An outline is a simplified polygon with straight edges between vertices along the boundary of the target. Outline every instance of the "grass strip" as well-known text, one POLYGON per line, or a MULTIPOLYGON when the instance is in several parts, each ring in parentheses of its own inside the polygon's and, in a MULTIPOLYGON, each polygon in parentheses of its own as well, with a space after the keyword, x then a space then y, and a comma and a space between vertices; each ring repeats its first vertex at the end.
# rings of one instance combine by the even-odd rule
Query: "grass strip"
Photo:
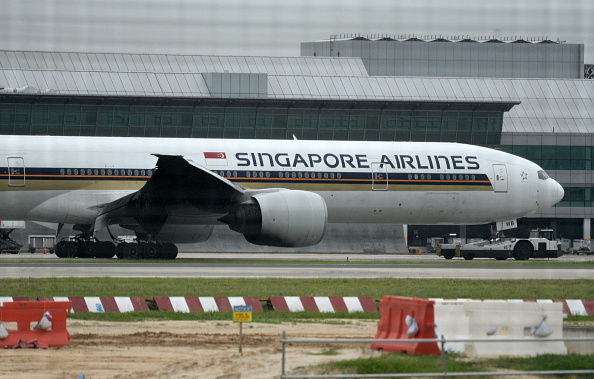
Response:
MULTIPOLYGON (((514 357, 490 359, 470 359, 454 354, 446 354, 446 369, 448 373, 461 372, 513 371, 558 370, 593 370, 594 355, 584 355, 574 354, 560 355, 546 354, 533 357, 514 357)), ((358 374, 418 373, 430 373, 441 372, 441 362, 439 356, 416 356, 401 354, 390 354, 386 353, 377 357, 331 362, 319 366, 319 374, 337 374, 341 373, 358 374)))

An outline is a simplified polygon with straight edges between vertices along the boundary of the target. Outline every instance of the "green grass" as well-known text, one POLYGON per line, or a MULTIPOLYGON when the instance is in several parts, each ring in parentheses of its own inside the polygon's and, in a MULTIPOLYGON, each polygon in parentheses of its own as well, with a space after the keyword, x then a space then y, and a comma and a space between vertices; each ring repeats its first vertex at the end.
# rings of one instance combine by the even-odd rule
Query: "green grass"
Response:
POLYGON ((594 280, 485 280, 439 279, 244 279, 140 278, 49 278, 47 279, 0 279, 0 296, 25 296, 33 299, 43 296, 68 296, 72 297, 93 296, 136 296, 151 299, 156 296, 241 296, 246 297, 250 296, 265 299, 271 296, 358 296, 371 297, 378 300, 387 295, 428 298, 531 299, 594 299, 594 280))
MULTIPOLYGON (((459 372, 481 372, 511 370, 519 371, 564 370, 592 370, 594 366, 594 355, 580 355, 576 354, 560 355, 545 354, 534 357, 518 358, 476 359, 470 360, 455 354, 446 354, 446 369, 448 373, 459 372)), ((441 362, 439 356, 414 356, 402 354, 392 354, 386 353, 377 357, 338 361, 324 364, 319 366, 319 373, 324 374, 334 373, 365 374, 410 373, 430 373, 441 372, 441 362)))

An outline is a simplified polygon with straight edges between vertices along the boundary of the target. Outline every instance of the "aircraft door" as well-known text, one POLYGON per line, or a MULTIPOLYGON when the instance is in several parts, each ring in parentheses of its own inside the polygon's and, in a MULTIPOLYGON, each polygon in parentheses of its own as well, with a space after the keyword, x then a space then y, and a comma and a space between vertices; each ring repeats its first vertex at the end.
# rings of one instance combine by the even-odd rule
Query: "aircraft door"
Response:
POLYGON ((387 165, 383 163, 377 162, 371 162, 372 174, 372 190, 382 190, 384 191, 388 189, 388 178, 387 165))
POLYGON ((12 187, 21 187, 25 186, 25 168, 24 159, 21 157, 8 157, 8 185, 12 187))
POLYGON ((495 192, 508 192, 508 183, 506 166, 503 164, 493 164, 494 176, 494 184, 493 182, 495 192))

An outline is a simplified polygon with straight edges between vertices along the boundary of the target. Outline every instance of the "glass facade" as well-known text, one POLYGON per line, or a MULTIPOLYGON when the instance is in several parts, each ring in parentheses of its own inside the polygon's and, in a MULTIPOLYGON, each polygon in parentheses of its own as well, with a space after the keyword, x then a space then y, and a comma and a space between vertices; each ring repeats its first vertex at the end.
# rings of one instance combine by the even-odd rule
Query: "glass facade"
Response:
POLYGON ((565 193, 563 199, 559 203, 554 206, 559 207, 594 207, 594 202, 592 199, 592 193, 594 189, 590 187, 564 187, 565 193))
POLYGON ((532 161, 539 165, 546 170, 590 170, 594 167, 593 162, 594 158, 592 154, 593 146, 558 146, 536 145, 505 145, 500 147, 505 151, 532 161))
POLYGON ((327 104, 322 108, 305 108, 242 106, 169 106, 54 104, 21 104, 23 103, 0 103, 0 134, 95 136, 166 137, 196 138, 289 139, 294 136, 299 139, 348 140, 418 141, 455 142, 483 145, 500 145, 503 115, 503 111, 453 110, 392 109, 355 109, 333 108, 327 104))
MULTIPOLYGON (((502 145, 502 150, 527 159, 532 161, 539 165, 544 169, 549 171, 554 170, 592 170, 594 166, 593 162, 594 158, 592 151, 594 147, 590 146, 522 145, 502 145)), ((554 207, 594 207, 594 203, 592 199, 593 187, 584 187, 564 186, 565 192, 564 198, 554 207)))

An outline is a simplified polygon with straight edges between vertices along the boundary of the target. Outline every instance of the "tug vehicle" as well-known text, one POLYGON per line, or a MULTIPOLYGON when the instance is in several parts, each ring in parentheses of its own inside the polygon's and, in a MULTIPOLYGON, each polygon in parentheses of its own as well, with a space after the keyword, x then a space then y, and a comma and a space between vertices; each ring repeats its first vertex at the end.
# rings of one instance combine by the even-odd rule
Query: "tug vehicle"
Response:
POLYGON ((517 260, 527 260, 531 258, 557 258, 563 254, 560 242, 553 239, 553 229, 532 229, 528 238, 495 238, 491 240, 483 240, 462 245, 458 244, 443 244, 437 249, 437 254, 447 259, 451 259, 455 257, 461 257, 467 260, 471 260, 475 258, 494 258, 498 260, 505 260, 509 258, 513 258, 517 260))

